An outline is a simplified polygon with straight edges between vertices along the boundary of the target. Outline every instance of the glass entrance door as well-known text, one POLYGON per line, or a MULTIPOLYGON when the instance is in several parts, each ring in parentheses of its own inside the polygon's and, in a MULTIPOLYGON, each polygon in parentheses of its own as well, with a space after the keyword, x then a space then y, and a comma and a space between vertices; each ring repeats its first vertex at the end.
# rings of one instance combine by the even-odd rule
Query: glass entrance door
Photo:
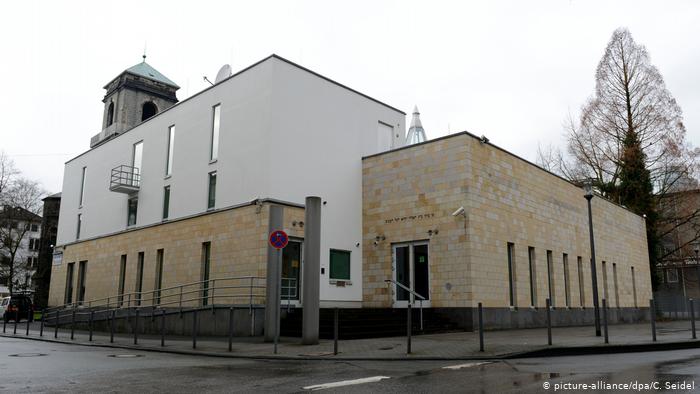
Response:
POLYGON ((424 307, 430 307, 429 266, 428 242, 413 242, 411 243, 397 244, 393 246, 393 266, 394 280, 401 285, 394 285, 394 307, 406 307, 409 302, 417 304, 421 297, 415 297, 414 293, 418 294, 426 299, 422 302, 424 307))
POLYGON ((302 242, 298 241, 290 240, 287 246, 283 249, 282 258, 282 270, 281 293, 282 304, 300 302, 301 284, 302 247, 302 242))

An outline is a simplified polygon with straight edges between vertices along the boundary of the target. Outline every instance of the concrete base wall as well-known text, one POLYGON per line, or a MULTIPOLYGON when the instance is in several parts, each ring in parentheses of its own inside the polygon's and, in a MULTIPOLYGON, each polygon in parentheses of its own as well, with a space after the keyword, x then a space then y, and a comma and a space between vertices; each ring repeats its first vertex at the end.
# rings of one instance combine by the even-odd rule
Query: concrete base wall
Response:
MULTIPOLYGON (((488 330, 546 327, 546 308, 521 308, 514 310, 507 308, 483 308, 484 328, 488 330)), ((561 308, 556 308, 551 310, 552 327, 558 327, 594 325, 594 308, 573 308, 569 309, 561 308)), ((461 328, 470 331, 478 329, 478 308, 433 308, 436 314, 443 316, 461 328)), ((610 308, 608 312, 608 324, 634 323, 649 321, 649 308, 610 308)), ((601 311, 601 326, 603 321, 602 310, 601 311)))
MULTIPOLYGON (((197 308, 197 334, 204 336, 227 336, 229 327, 229 307, 221 306, 197 308)), ((258 336, 263 334, 264 309, 259 307, 251 309, 242 307, 234 309, 234 336, 258 336)), ((166 335, 191 335, 193 327, 194 309, 183 309, 182 314, 178 308, 165 309, 164 328, 166 335)), ((139 312, 138 325, 138 334, 146 334, 159 335, 161 331, 161 316, 162 310, 158 309, 153 314, 151 308, 144 308, 139 312)), ((115 333, 133 333, 136 316, 135 310, 122 309, 115 312, 115 333)), ((93 330, 97 332, 110 332, 110 314, 105 312, 98 312, 94 314, 93 330)), ((89 310, 81 310, 76 314, 75 325, 76 330, 89 330, 89 310)), ((72 314, 66 311, 61 314, 59 322, 61 328, 70 328, 72 320, 72 314)), ((46 325, 53 328, 56 316, 51 312, 47 317, 46 325)))

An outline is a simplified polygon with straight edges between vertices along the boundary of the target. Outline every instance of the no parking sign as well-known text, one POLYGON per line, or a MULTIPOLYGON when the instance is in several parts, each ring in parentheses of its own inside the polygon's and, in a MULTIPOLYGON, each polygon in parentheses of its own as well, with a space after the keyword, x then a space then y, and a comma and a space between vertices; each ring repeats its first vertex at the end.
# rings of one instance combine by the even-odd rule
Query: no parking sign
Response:
POLYGON ((272 247, 276 249, 282 249, 287 246, 289 240, 288 236, 285 232, 280 230, 276 230, 271 233, 269 238, 269 242, 272 247))

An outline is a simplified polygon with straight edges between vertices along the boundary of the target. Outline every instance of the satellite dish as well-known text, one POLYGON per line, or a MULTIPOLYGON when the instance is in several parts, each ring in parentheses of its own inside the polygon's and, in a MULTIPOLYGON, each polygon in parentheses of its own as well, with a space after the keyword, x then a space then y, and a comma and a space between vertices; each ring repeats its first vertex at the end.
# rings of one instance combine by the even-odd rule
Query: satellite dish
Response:
POLYGON ((232 70, 230 65, 229 64, 225 64, 225 65, 221 67, 217 74, 215 81, 215 85, 222 81, 231 76, 232 74, 232 70))

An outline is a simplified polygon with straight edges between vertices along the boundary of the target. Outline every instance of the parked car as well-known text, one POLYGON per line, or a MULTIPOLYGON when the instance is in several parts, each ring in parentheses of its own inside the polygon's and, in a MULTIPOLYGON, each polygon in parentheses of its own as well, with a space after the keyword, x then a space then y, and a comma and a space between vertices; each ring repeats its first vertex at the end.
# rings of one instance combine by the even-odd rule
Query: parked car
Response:
POLYGON ((34 306, 30 297, 22 293, 3 298, 0 304, 0 311, 5 322, 13 320, 22 321, 20 320, 28 318, 30 322, 33 321, 34 306))

